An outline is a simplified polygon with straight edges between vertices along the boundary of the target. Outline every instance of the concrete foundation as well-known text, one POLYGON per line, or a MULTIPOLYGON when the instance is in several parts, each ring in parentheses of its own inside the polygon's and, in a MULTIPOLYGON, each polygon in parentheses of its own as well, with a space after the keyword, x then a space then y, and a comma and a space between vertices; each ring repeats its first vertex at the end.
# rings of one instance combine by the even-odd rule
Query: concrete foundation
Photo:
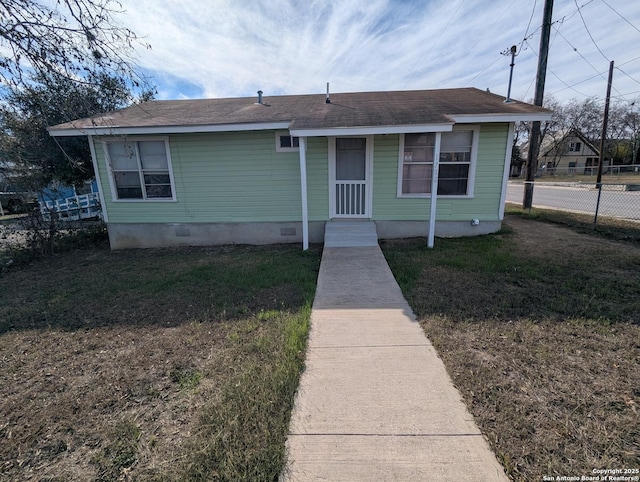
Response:
MULTIPOLYGON (((248 244, 255 245, 285 243, 302 243, 302 222, 283 223, 146 223, 126 224, 112 223, 108 224, 108 231, 111 249, 147 248, 181 246, 203 246, 233 244, 248 244)), ((325 222, 309 222, 309 240, 313 243, 322 243, 324 239, 325 222)))
MULTIPOLYGON (((255 245, 285 243, 302 243, 302 222, 275 222, 268 223, 108 223, 108 230, 111 249, 147 248, 181 246, 202 246, 232 244, 250 244, 255 245)), ((501 227, 501 221, 482 221, 477 225, 473 225, 470 221, 442 221, 436 223, 436 237, 452 237, 482 235, 497 232, 501 227)), ((375 221, 375 228, 379 239, 392 239, 428 236, 428 221, 375 221)), ((309 222, 309 242, 322 244, 325 240, 325 221, 309 222)))
MULTIPOLYGON (((476 225, 472 225, 471 220, 467 221, 442 221, 436 222, 435 232, 435 236, 440 237, 457 237, 483 235, 498 232, 501 228, 501 221, 481 221, 476 225)), ((378 239, 397 239, 415 237, 425 237, 428 235, 429 227, 428 221, 375 221, 378 239)))

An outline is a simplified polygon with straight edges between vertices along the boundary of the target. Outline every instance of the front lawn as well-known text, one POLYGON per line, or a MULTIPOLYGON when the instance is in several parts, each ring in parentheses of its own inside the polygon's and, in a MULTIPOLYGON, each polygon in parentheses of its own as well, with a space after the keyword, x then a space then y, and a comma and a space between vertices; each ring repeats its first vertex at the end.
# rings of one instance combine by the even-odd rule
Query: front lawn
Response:
POLYGON ((310 312, 320 258, 318 248, 303 253, 299 246, 141 250, 113 252, 99 248, 65 253, 2 273, 0 280, 0 481, 29 480, 66 481, 89 480, 129 480, 144 481, 179 480, 276 480, 284 463, 284 447, 291 407, 303 364, 310 312))
POLYGON ((541 481, 545 477, 572 477, 593 476, 593 469, 640 469, 640 249, 633 243, 613 242, 542 222, 509 217, 501 234, 473 238, 437 239, 433 251, 426 248, 423 240, 383 242, 383 251, 408 300, 468 406, 513 481, 541 481))

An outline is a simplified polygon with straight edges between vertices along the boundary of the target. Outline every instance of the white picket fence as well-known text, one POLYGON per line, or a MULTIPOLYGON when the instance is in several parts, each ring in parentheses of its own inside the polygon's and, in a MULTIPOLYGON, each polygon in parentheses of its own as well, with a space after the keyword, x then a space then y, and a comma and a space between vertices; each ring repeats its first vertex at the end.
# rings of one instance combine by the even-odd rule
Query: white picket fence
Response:
POLYGON ((91 193, 50 201, 45 201, 40 203, 40 207, 43 217, 48 218, 52 212, 57 213, 59 220, 66 221, 76 221, 81 219, 102 218, 102 212, 98 192, 91 193))

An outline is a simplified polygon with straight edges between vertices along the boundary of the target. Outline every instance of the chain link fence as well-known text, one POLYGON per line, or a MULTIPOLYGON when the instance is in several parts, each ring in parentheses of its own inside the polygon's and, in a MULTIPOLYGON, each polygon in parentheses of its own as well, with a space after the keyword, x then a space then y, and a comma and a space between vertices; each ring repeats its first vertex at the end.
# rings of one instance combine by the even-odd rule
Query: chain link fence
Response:
MULTIPOLYGON (((536 177, 552 182, 554 177, 573 178, 580 181, 592 181, 595 183, 598 170, 597 164, 586 166, 579 165, 575 166, 553 167, 545 165, 538 168, 536 172, 536 177)), ((622 177, 626 179, 637 177, 637 180, 640 184, 640 164, 624 165, 607 165, 603 165, 602 181, 609 183, 626 182, 618 179, 622 177)))
MULTIPOLYGON (((610 217, 640 222, 640 175, 637 183, 603 183, 598 187, 595 182, 591 183, 581 182, 554 182, 534 181, 534 185, 532 206, 536 208, 553 209, 577 213, 594 215, 594 223, 600 217, 610 217)), ((526 181, 510 181, 507 190, 507 202, 522 205, 526 181)))

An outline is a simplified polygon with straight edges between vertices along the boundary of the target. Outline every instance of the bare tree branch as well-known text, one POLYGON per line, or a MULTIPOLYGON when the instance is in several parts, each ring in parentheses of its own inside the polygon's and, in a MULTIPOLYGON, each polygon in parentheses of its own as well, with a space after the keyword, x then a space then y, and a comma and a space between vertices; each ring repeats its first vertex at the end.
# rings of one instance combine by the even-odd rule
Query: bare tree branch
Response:
POLYGON ((0 81, 6 85, 21 85, 31 76, 55 73, 80 82, 87 82, 90 73, 106 72, 121 79, 134 87, 144 84, 144 80, 136 74, 133 59, 134 45, 150 48, 130 30, 117 24, 116 18, 122 11, 122 5, 116 0, 57 0, 54 4, 40 0, 0 0, 0 81))

